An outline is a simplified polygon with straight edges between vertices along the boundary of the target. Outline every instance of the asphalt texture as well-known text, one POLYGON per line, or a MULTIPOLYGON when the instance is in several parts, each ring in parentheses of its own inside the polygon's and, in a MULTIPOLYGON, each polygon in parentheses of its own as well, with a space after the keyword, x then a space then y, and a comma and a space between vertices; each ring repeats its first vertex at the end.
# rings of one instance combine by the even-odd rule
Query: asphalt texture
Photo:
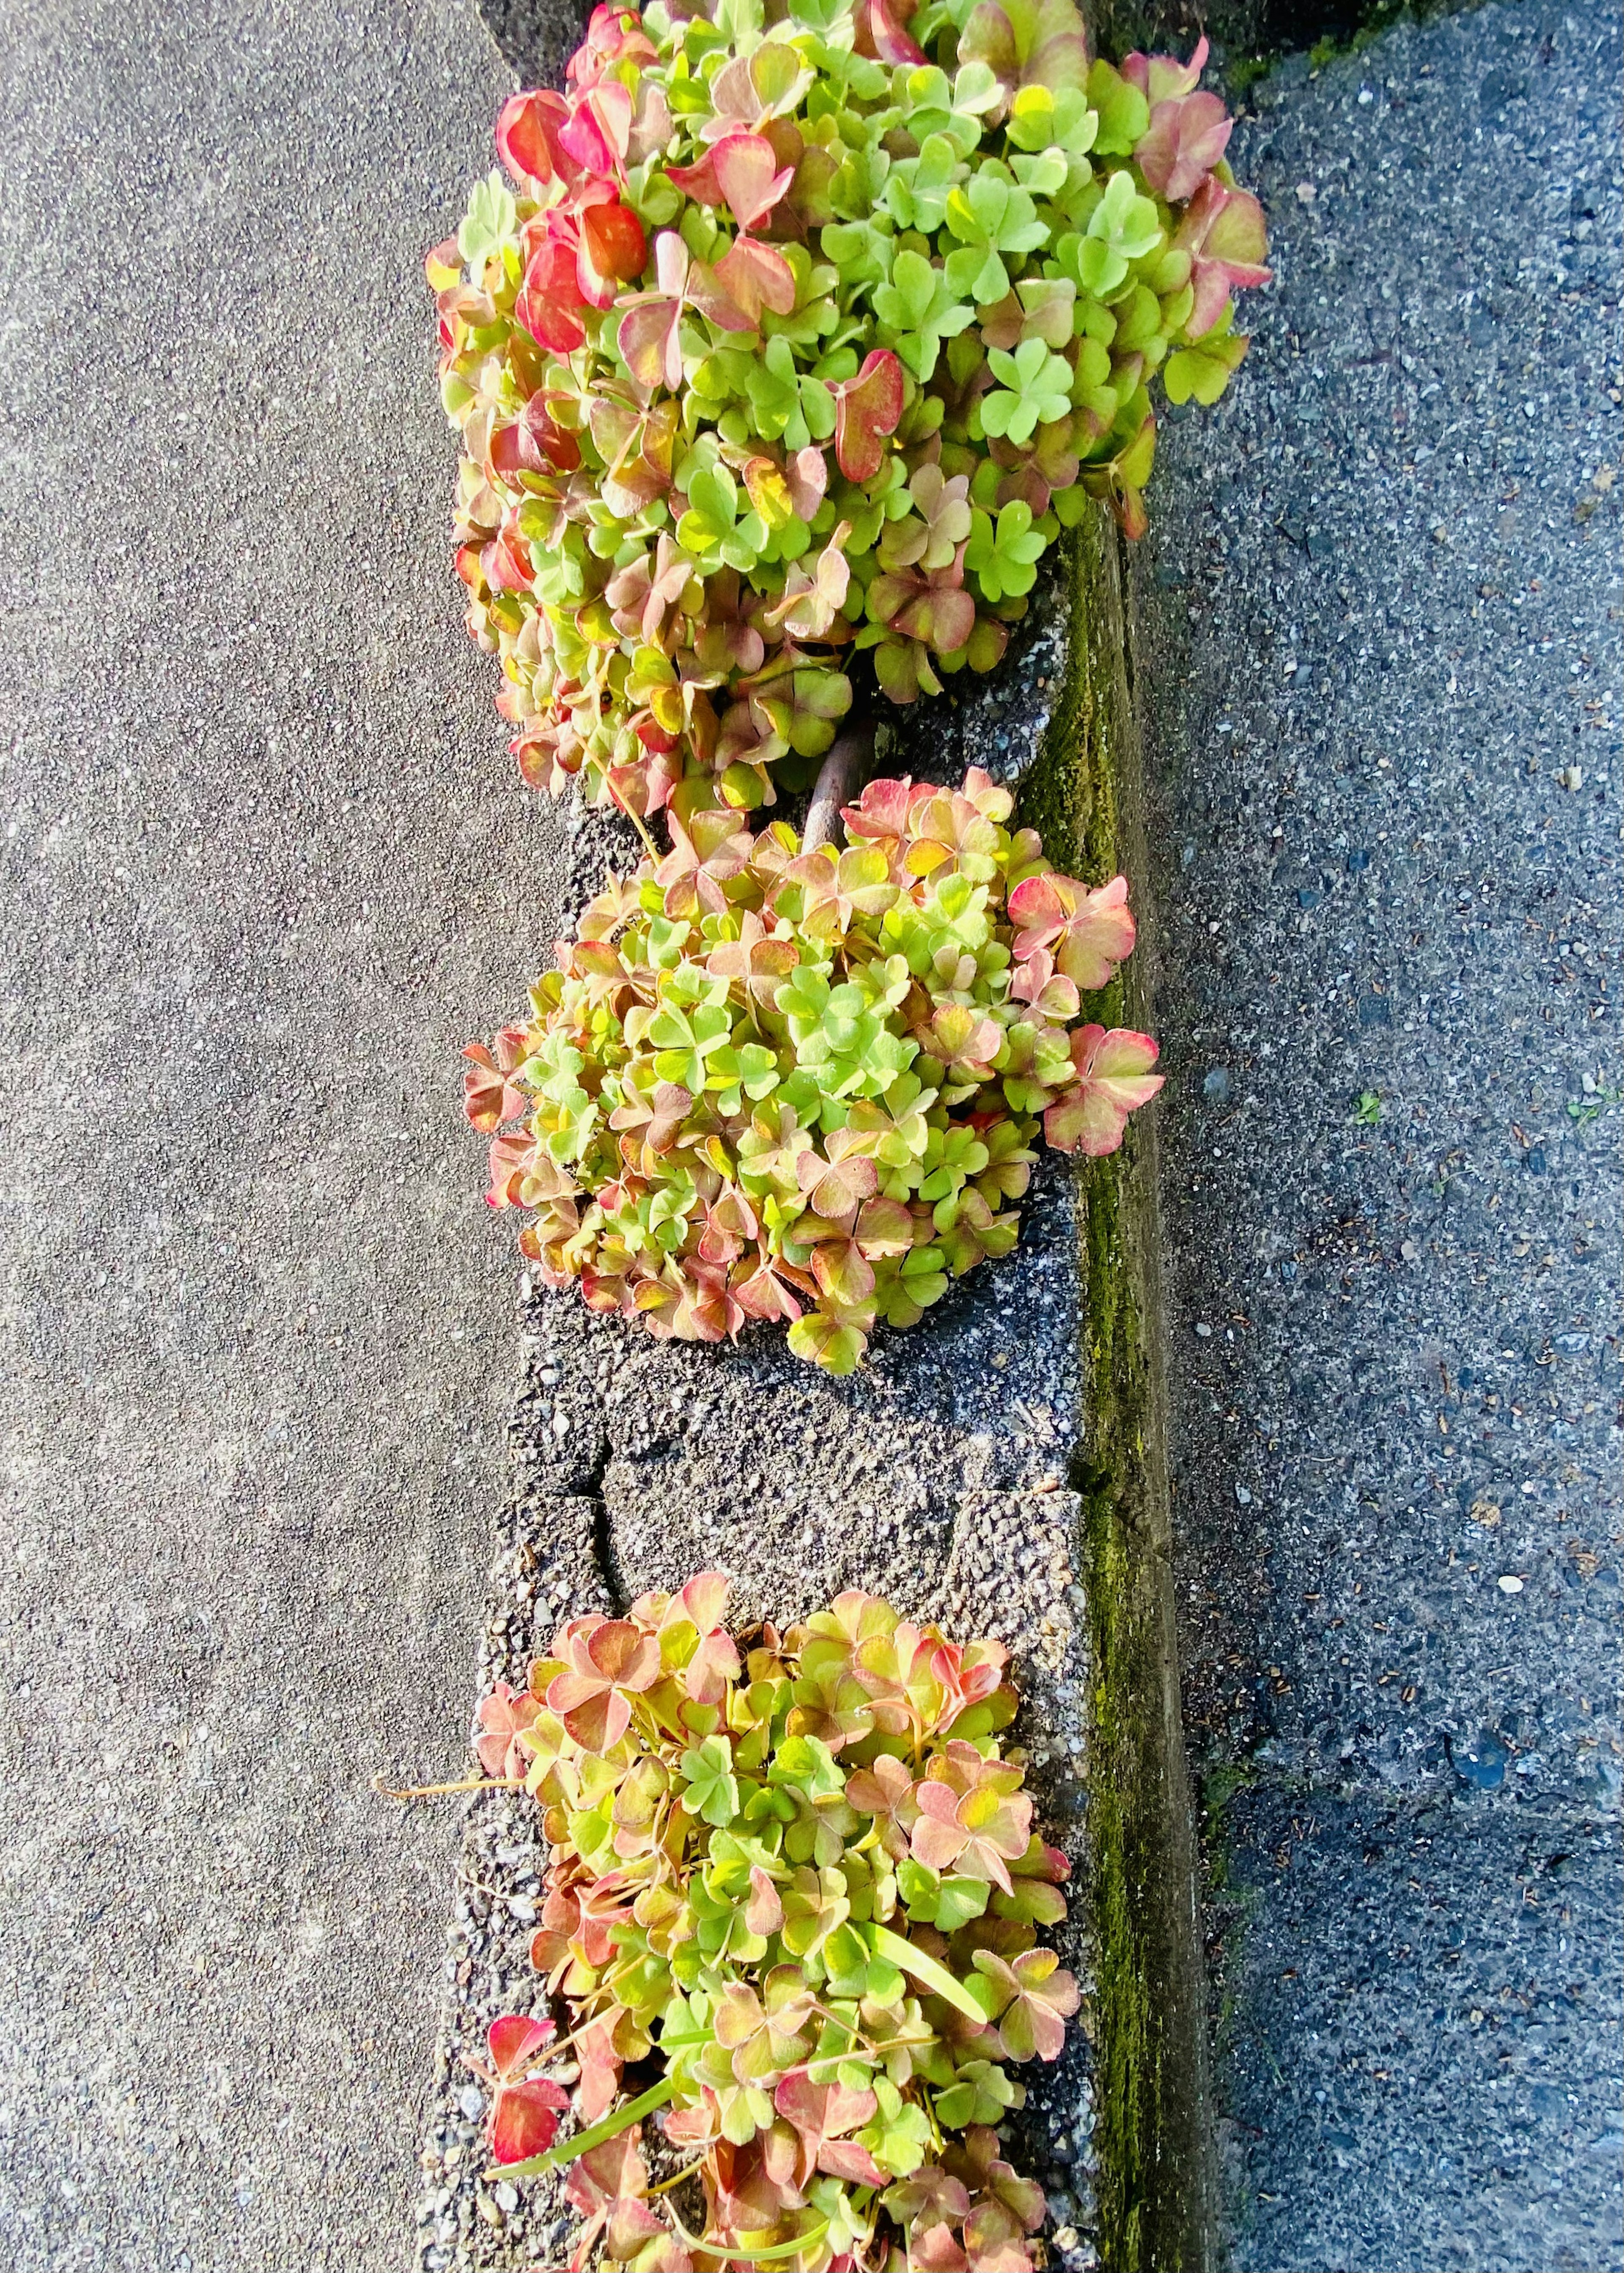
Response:
POLYGON ((200 4, 183 10, 60 4, 6 11, 4 136, 4 747, 0 1371, 5 1379, 0 1602, 0 2261, 21 2273, 399 2267, 438 2027, 435 1983, 460 1831, 453 1807, 408 1812, 370 1791, 370 1775, 443 1772, 460 1747, 515 1374, 510 1257, 485 1235, 477 1150, 460 1121, 458 1049, 505 999, 535 891, 535 809, 513 776, 484 666, 460 630, 447 551, 453 449, 438 409, 422 253, 456 218, 511 77, 470 6, 200 4))
POLYGON ((1300 56, 1260 84, 1230 155, 1270 212, 1278 283, 1251 299, 1252 352, 1220 409, 1168 421, 1136 570, 1137 644, 1163 926, 1164 1208, 1187 1744, 1204 1792, 1208 1932, 1232 2261, 1239 2269, 1545 2273, 1620 2263, 1619 1741, 1620 774, 1618 17, 1591 4, 1493 8, 1396 32, 1313 74, 1300 56))

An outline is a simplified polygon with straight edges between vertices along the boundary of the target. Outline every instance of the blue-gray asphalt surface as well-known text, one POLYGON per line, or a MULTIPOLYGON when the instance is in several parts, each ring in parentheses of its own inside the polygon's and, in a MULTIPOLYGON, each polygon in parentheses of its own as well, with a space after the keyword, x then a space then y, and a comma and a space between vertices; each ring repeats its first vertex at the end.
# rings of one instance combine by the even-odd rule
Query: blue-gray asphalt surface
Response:
POLYGON ((1204 1816, 1217 2074, 1233 2261, 1250 2273, 1544 2273, 1620 2264, 1619 1745, 1620 778, 1618 13, 1591 1, 1479 11, 1390 34, 1313 75, 1300 56, 1261 85, 1231 155, 1270 209, 1279 281, 1250 304, 1254 346, 1221 409, 1169 422, 1135 570, 1160 909, 1167 1263, 1187 1731, 1204 1816))

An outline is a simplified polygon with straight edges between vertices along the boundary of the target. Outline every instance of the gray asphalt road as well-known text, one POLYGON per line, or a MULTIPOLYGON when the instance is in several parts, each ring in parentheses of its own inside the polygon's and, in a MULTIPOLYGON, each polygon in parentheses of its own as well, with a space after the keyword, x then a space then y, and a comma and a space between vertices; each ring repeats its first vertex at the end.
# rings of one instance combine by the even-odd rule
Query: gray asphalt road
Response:
POLYGON ((1393 34, 1311 79, 1306 57, 1269 79, 1231 155, 1271 210, 1279 284, 1256 302, 1254 349, 1220 411, 1171 423, 1139 584, 1166 951, 1157 995, 1170 1075, 1163 1119, 1186 1716, 1208 1804, 1209 1924, 1235 2262, 1257 2273, 1553 2272, 1620 2262, 1618 1512, 1620 752, 1618 16, 1588 3, 1483 10, 1393 34))
POLYGON ((368 1791, 376 1769, 431 1770, 460 1758, 514 1363, 508 1242, 486 1234, 477 1146, 458 1120, 456 1050, 514 994, 552 934, 534 819, 505 754, 487 667, 462 637, 444 539, 453 451, 438 416, 421 252, 456 215, 508 77, 470 5, 251 5, 14 7, 1 31, 3 392, 4 980, 0 984, 4 1455, 0 1638, 0 2260, 13 2268, 385 2267, 403 2254, 458 1827, 453 1813, 405 1815, 368 1791))

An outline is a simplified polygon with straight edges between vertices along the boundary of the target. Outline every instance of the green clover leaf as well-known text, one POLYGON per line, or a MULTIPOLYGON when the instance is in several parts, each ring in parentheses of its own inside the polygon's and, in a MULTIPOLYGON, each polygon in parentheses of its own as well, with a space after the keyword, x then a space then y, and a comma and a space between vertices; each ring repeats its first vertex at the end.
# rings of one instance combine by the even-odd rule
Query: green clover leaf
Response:
POLYGON ((678 1797, 683 1809, 717 1827, 730 1823, 740 1810, 740 1789, 733 1771, 732 1752, 726 1738, 717 1734, 706 1738, 700 1746, 683 1752, 679 1767, 687 1787, 678 1797))
POLYGON ((1036 564, 1045 548, 1046 538, 1034 528, 1030 506, 1017 498, 999 510, 996 521, 982 508, 976 511, 965 559, 966 570, 976 576, 984 596, 993 604, 1007 595, 1021 596, 1030 590, 1036 580, 1036 564))
POLYGON ((1012 353, 995 348, 989 351, 989 365, 1000 386, 980 403, 982 423, 985 433, 1020 444, 1028 440, 1039 423, 1051 423, 1069 415, 1074 371, 1065 357, 1052 352, 1040 337, 1023 341, 1012 353))
POLYGON ((943 272, 914 250, 905 249, 896 253, 889 281, 872 292, 873 308, 881 326, 880 343, 894 347, 903 364, 923 383, 935 371, 942 340, 965 329, 974 320, 975 306, 956 297, 943 272))
POLYGON ((457 244, 473 275, 477 279, 489 259, 510 243, 517 246, 517 214, 515 202, 500 173, 495 170, 475 185, 466 216, 458 231, 457 244))

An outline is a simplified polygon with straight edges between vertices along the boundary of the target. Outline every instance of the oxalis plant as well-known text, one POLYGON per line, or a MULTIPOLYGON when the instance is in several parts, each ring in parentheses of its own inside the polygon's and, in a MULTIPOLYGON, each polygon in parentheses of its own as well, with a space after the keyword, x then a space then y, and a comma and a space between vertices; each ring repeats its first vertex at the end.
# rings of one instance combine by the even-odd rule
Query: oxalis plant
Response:
POLYGON ((675 849, 606 882, 531 994, 531 1018, 467 1051, 466 1112, 491 1137, 490 1204, 532 1212, 520 1242, 550 1286, 578 1282, 589 1306, 640 1322, 656 1336, 720 1342, 752 1319, 788 1321, 790 1349, 838 1375, 854 1369, 877 1320, 908 1328, 968 1270, 1013 1248, 1039 1128, 1057 1151, 1101 1156, 1119 1145, 1128 1114, 1161 1088, 1154 1039, 1081 1019, 1082 997, 1108 983, 1135 941, 1123 877, 1092 889, 1051 869, 1033 829, 1010 830, 1011 794, 973 769, 959 791, 892 778, 871 782, 843 815, 850 844, 807 851, 783 821, 754 834, 740 814, 706 807, 671 825, 675 849))
POLYGON ((546 1902, 530 1954, 566 2032, 547 2014, 503 2015, 489 2033, 490 2153, 507 2178, 568 2168, 565 2195, 581 2217, 570 2265, 602 2259, 646 2273, 760 2262, 842 2273, 1024 2273, 1045 2207, 1041 2190, 1001 2157, 997 2127, 1025 2096, 1010 2067, 1058 2057, 1080 1992, 1037 1933, 1065 1917, 1066 1859, 1035 1832, 1019 1754, 1001 1758, 999 1737, 1016 1710, 1002 1646, 984 1639, 961 1647, 866 1594, 849 1593, 785 1635, 765 1624, 740 1646, 721 1626, 727 1580, 707 1572, 673 1594, 645 1594, 623 1618, 580 1617, 564 1624, 521 1694, 501 1683, 480 1707, 479 1758, 489 1776, 535 1795, 551 1849, 546 1902))
POLYGON ((905 702, 999 660, 1045 549, 1096 494, 1137 534, 1155 443, 1154 386, 1173 402, 1216 401, 1242 355, 1231 291, 1266 279, 1263 215, 1224 161, 1232 121, 1198 81, 1206 54, 1091 61, 1073 0, 930 0, 905 20, 900 0, 655 0, 645 11, 600 5, 567 71, 567 90, 513 96, 496 126, 502 170, 476 184, 461 229, 427 262, 438 297, 442 397, 464 443, 454 528, 474 637, 502 660, 502 705, 526 779, 558 790, 570 779, 636 814, 771 802, 774 775, 802 787, 857 693, 905 702))

